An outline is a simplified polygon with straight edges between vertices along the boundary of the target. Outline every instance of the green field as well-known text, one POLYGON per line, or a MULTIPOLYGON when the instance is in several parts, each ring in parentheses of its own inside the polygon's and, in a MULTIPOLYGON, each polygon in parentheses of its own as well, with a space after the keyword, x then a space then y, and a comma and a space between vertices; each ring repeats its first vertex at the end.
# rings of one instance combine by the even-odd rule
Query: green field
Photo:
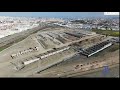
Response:
POLYGON ((91 31, 98 33, 96 34, 101 34, 110 36, 119 37, 119 31, 106 30, 94 29, 91 31))
POLYGON ((0 51, 4 50, 6 48, 0 47, 0 51))

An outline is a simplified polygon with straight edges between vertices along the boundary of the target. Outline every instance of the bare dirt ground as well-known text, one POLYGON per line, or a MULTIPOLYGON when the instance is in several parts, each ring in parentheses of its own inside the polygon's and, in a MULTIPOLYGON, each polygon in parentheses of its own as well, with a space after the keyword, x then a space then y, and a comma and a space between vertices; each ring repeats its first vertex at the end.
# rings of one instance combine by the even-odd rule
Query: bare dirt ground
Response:
MULTIPOLYGON (((69 77, 70 72, 73 73, 74 73, 74 66, 80 63, 81 63, 82 59, 81 61, 80 57, 76 58, 78 59, 71 60, 67 62, 64 62, 64 63, 57 66, 55 66, 44 71, 39 74, 36 74, 31 77, 61 77, 68 76, 69 77)), ((119 60, 119 50, 117 50, 114 52, 110 52, 108 53, 106 49, 104 52, 100 52, 99 56, 95 57, 97 56, 91 57, 88 59, 89 58, 85 58, 84 57, 83 62, 85 61, 96 60, 119 60)), ((92 73, 96 73, 100 71, 102 69, 95 69, 97 70, 92 71, 94 70, 84 72, 80 73, 82 72, 77 72, 77 73, 70 76, 71 77, 76 77, 74 76, 81 77, 81 75, 87 75, 87 77, 92 77, 91 75, 89 76, 89 73, 94 72, 92 73)), ((119 71, 116 71, 117 74, 119 71)), ((115 76, 110 76, 113 77, 115 76)), ((117 70, 119 70, 118 68, 117 70)), ((94 78, 94 75, 93 76, 94 78)), ((97 78, 97 75, 96 76, 97 78)), ((99 78, 99 75, 98 76, 99 78)))

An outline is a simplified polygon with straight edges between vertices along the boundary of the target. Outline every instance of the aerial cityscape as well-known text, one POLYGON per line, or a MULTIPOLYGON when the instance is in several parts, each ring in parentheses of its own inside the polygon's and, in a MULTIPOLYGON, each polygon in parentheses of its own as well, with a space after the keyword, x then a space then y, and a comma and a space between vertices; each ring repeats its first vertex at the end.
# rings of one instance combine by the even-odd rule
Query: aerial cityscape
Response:
POLYGON ((71 77, 75 78, 90 77, 114 77, 118 78, 119 76, 119 27, 120 29, 119 22, 119 15, 105 15, 104 12, 0 12, 0 77, 42 77, 40 78, 47 77, 66 78, 71 77))

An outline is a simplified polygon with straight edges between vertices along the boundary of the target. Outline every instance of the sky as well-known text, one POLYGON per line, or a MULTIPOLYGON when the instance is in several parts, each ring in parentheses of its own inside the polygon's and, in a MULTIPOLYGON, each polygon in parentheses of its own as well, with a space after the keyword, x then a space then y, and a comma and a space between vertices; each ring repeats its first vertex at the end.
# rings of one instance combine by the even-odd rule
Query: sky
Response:
POLYGON ((77 18, 92 17, 104 17, 104 13, 102 12, 0 12, 0 16, 16 16, 20 17, 18 16, 29 17, 43 17, 58 18, 77 18))

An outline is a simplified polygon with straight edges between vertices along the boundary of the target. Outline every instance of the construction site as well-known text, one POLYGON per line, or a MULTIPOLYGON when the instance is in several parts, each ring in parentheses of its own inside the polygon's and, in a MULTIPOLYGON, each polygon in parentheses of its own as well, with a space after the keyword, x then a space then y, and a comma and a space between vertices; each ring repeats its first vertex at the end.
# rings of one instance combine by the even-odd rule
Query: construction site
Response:
MULTIPOLYGON (((119 44, 110 40, 114 37, 97 34, 94 32, 89 31, 85 30, 65 28, 61 27, 47 27, 29 35, 24 39, 14 44, 0 52, 0 76, 3 77, 29 77, 33 76, 44 77, 68 77, 73 75, 71 73, 86 71, 93 69, 100 68, 107 65, 109 66, 120 63, 119 62, 118 56, 117 59, 107 60, 105 59, 99 60, 99 57, 95 60, 91 58, 93 56, 100 52, 104 51, 107 47, 107 49, 117 44, 117 45, 119 44), (71 63, 73 65, 67 65, 63 67, 60 68, 62 68, 66 67, 65 71, 61 71, 62 74, 59 74, 60 70, 60 69, 54 73, 56 74, 52 76, 54 70, 52 69, 51 68, 55 69, 56 65, 60 66, 63 62, 69 61, 74 57, 79 56, 77 55, 81 56, 79 58, 79 64, 71 63), (46 74, 45 73, 51 72, 52 70, 52 73, 46 74), (90 59, 88 62, 89 57, 90 59)), ((2 43, 1 41, 1 45, 3 45, 2 43)))

